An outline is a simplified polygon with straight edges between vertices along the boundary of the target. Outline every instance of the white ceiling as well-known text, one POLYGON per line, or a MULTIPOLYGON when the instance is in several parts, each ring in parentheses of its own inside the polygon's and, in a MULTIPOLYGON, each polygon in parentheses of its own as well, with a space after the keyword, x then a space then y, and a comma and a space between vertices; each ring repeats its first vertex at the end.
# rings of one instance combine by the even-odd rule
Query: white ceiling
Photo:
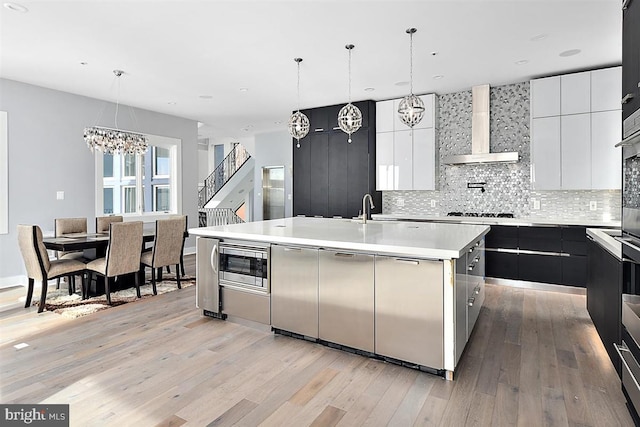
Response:
POLYGON ((289 113, 296 108, 296 57, 305 58, 301 65, 301 108, 344 103, 348 98, 347 43, 354 43, 352 66, 352 100, 385 99, 405 96, 410 88, 395 83, 409 81, 409 37, 404 31, 411 26, 419 29, 414 38, 414 93, 449 93, 468 89, 474 85, 488 83, 495 86, 547 75, 621 64, 621 0, 455 1, 366 1, 362 0, 230 1, 35 1, 15 0, 29 10, 25 14, 0 7, 0 77, 111 101, 118 96, 112 69, 123 69, 127 74, 121 78, 120 103, 197 120, 206 124, 199 131, 202 137, 243 137, 266 131, 285 129, 289 113), (578 56, 560 57, 560 52, 580 48, 578 56))

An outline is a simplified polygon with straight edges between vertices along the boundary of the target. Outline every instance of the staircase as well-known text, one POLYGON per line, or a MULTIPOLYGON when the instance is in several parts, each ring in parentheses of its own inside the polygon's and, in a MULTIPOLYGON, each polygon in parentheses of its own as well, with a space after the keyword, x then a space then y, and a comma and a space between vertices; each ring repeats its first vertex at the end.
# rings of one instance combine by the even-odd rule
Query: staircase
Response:
POLYGON ((225 158, 205 180, 203 188, 198 192, 198 208, 203 210, 206 206, 233 176, 251 157, 247 150, 240 144, 236 144, 233 149, 225 158))

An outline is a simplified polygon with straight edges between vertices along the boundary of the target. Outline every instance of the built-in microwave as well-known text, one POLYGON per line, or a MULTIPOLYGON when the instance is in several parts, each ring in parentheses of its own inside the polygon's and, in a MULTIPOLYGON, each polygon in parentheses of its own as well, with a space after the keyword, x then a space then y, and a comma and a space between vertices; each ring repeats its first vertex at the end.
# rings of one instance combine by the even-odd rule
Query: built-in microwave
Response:
POLYGON ((239 287, 256 291, 269 292, 269 253, 270 249, 269 245, 261 245, 252 243, 224 241, 220 243, 219 250, 219 278, 221 286, 226 286, 239 287))

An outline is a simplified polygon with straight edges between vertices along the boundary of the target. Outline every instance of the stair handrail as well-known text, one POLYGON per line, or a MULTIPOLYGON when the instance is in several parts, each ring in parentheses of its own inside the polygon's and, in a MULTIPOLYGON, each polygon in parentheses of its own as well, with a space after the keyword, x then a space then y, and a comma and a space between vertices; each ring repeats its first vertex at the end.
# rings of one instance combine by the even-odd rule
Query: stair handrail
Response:
POLYGON ((241 217, 237 215, 233 209, 229 208, 204 208, 199 211, 199 227, 234 224, 246 222, 241 217))
POLYGON ((251 157, 248 151, 241 144, 237 143, 231 151, 205 180, 203 188, 198 191, 198 207, 203 208, 232 177, 251 157))

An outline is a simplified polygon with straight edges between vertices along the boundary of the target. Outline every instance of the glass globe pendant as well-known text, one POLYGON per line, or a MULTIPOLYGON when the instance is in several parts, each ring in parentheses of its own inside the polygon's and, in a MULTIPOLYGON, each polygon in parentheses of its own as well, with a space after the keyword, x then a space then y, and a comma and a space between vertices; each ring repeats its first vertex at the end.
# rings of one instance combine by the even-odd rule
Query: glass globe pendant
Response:
POLYGON ((297 111, 290 116, 288 123, 288 129, 291 136, 297 140, 296 147, 300 149, 300 139, 304 138, 308 133, 310 128, 310 124, 309 120, 305 114, 301 112, 299 107, 300 103, 300 63, 304 60, 301 58, 294 58, 294 60, 297 64, 297 90, 298 106, 297 111))
POLYGON ((352 143, 351 134, 356 132, 362 126, 362 114, 358 107, 357 107, 351 103, 351 52, 354 47, 353 43, 345 46, 349 53, 349 100, 348 104, 341 108, 338 114, 338 125, 342 131, 348 134, 348 143, 352 143))
POLYGON ((398 111, 399 117, 403 123, 412 128, 414 126, 420 122, 424 116, 425 108, 423 100, 413 94, 413 69, 412 56, 413 34, 418 30, 415 28, 410 28, 405 31, 410 35, 410 95, 404 97, 400 102, 398 106, 398 111))

